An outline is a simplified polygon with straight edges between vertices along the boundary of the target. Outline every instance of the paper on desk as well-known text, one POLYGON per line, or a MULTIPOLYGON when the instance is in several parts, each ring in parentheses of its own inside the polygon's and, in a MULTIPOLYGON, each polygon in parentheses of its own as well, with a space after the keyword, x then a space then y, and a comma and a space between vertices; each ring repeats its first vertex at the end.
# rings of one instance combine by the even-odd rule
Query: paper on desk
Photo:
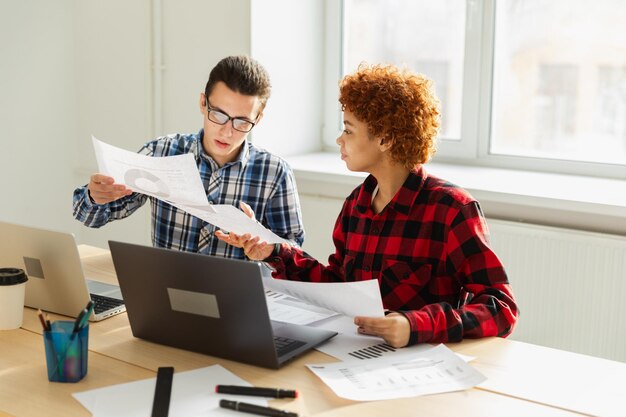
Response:
POLYGON ((426 351, 415 354, 408 354, 391 358, 382 358, 365 361, 354 361, 325 364, 306 365, 314 373, 340 397, 356 401, 363 401, 382 400, 462 390, 470 388, 484 381, 485 377, 457 356, 445 346, 441 344, 426 351))
POLYGON ((105 143, 92 136, 92 140, 100 173, 113 177, 116 183, 125 185, 134 191, 154 197, 164 201, 200 207, 209 206, 193 155, 188 154, 164 157, 151 157, 124 150, 105 143))
MULTIPOLYGON (((217 394, 214 389, 217 384, 250 386, 251 385, 219 365, 214 365, 209 367, 183 372, 174 373, 169 412, 169 417, 186 416, 233 416, 233 411, 219 408, 219 399, 227 399, 241 401, 267 406, 267 400, 258 397, 217 394)), ((72 394, 94 417, 150 417, 153 402, 156 378, 151 378, 134 382, 121 384, 72 394)))
POLYGON ((373 280, 350 282, 316 283, 292 281, 263 277, 264 288, 293 296, 311 304, 352 317, 356 316, 383 317, 384 313, 379 287, 377 280, 373 280))

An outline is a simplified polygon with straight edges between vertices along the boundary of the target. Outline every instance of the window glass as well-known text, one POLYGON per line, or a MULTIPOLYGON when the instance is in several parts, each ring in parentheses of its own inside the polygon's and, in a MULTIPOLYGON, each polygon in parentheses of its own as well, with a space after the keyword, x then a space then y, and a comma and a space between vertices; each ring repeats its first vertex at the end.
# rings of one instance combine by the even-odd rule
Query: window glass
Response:
POLYGON ((352 72, 363 62, 370 64, 387 63, 403 66, 424 74, 434 82, 437 95, 441 101, 442 113, 442 121, 441 138, 459 140, 461 129, 464 59, 465 29, 465 1, 456 0, 345 0, 344 36, 345 40, 344 63, 344 74, 352 72))
POLYGON ((591 3, 585 0, 505 0, 496 2, 495 27, 494 72, 490 150, 492 154, 553 158, 567 160, 626 164, 626 29, 626 2, 622 0, 597 0, 591 3))

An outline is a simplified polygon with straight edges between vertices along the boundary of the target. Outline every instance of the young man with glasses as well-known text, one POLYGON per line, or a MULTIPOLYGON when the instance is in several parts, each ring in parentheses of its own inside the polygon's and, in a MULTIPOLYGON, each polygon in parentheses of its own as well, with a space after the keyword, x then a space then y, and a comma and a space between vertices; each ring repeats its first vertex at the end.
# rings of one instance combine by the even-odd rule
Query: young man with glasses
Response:
MULTIPOLYGON (((248 134, 263 118, 263 110, 270 95, 271 87, 268 73, 257 61, 245 56, 233 56, 222 59, 212 70, 204 92, 200 94, 199 109, 203 116, 203 128, 197 134, 177 134, 161 137, 147 143, 140 149, 139 153, 156 157, 193 153, 210 203, 235 205, 242 208, 249 214, 256 213, 258 220, 267 228, 296 245, 302 245, 304 234, 300 206, 294 177, 290 168, 284 160, 253 145, 247 138, 248 134)), ((100 174, 93 174, 88 185, 75 189, 73 199, 73 216, 88 227, 101 227, 109 222, 129 216, 150 199, 152 208, 152 245, 159 247, 244 259, 244 250, 225 244, 214 236, 215 227, 163 201, 138 193, 134 193, 123 185, 113 183, 113 178, 100 174)))

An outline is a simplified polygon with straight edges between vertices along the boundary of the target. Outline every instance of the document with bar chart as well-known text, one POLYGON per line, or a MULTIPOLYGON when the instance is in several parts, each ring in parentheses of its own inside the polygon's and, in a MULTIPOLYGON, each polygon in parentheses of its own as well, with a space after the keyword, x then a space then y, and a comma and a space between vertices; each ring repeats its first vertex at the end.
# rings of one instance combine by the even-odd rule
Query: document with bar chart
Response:
POLYGON ((356 401, 365 401, 382 400, 464 390, 483 382, 486 378, 444 345, 441 344, 418 354, 407 353, 403 355, 397 355, 392 357, 324 364, 306 365, 313 372, 340 397, 356 401))

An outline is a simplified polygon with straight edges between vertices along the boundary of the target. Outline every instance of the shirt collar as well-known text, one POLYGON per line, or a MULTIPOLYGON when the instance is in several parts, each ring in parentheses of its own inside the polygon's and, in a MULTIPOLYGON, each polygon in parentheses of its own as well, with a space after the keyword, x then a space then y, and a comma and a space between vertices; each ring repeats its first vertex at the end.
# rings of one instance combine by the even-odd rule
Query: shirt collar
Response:
MULTIPOLYGON (((407 178, 402 186, 385 209, 392 209, 401 213, 408 215, 423 187, 427 179, 428 175, 425 169, 420 165, 409 173, 407 178)), ((372 194, 377 186, 377 180, 370 174, 365 180, 357 198, 356 207, 359 212, 364 213, 371 207, 372 194)))
MULTIPOLYGON (((202 159, 208 162, 214 170, 220 169, 217 163, 211 156, 207 154, 202 145, 202 141, 204 133, 204 129, 200 129, 197 135, 196 145, 192 152, 194 153, 196 160, 202 159)), ((240 164, 240 168, 241 167, 245 166, 248 162, 250 158, 250 149, 251 145, 247 139, 243 143, 243 144, 237 158, 233 161, 226 163, 223 167, 230 166, 236 164, 240 164)))

